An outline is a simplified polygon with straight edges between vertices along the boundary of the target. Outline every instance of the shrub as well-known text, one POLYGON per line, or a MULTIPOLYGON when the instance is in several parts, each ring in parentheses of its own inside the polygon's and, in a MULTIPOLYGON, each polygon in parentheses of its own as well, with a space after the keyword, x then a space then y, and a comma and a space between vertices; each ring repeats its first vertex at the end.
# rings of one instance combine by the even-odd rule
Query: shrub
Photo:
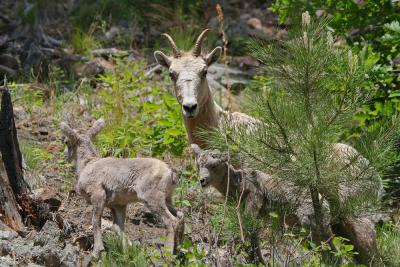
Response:
POLYGON ((94 113, 97 117, 104 116, 107 123, 106 128, 102 131, 97 140, 98 147, 103 155, 111 155, 119 157, 130 157, 135 156, 139 153, 153 156, 158 155, 162 155, 165 151, 177 156, 181 155, 183 150, 187 143, 186 133, 181 120, 180 107, 175 98, 172 94, 159 88, 158 84, 151 81, 147 78, 144 72, 144 62, 137 61, 130 63, 125 60, 118 59, 115 71, 109 72, 99 78, 100 82, 103 83, 104 89, 99 91, 99 95, 103 104, 94 109, 94 113))

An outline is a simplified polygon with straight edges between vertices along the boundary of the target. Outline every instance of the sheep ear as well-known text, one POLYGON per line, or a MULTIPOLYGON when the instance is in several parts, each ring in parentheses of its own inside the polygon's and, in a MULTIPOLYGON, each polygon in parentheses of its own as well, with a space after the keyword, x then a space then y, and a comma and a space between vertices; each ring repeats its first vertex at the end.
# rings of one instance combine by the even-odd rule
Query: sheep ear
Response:
POLYGON ((169 68, 169 67, 171 63, 171 58, 164 54, 163 52, 159 51, 155 51, 154 54, 154 56, 157 62, 161 65, 165 67, 169 68))
POLYGON ((200 154, 202 151, 202 149, 196 144, 191 144, 191 147, 196 157, 197 158, 200 154))
POLYGON ((101 131, 105 124, 105 120, 102 118, 101 118, 97 120, 90 129, 89 128, 88 134, 90 138, 93 138, 101 131))
POLYGON ((205 59, 207 66, 209 66, 218 60, 222 52, 222 48, 218 46, 209 53, 206 55, 205 59))
POLYGON ((73 129, 69 127, 67 123, 63 122, 60 125, 61 130, 64 135, 72 142, 76 142, 78 138, 77 134, 76 133, 73 129))

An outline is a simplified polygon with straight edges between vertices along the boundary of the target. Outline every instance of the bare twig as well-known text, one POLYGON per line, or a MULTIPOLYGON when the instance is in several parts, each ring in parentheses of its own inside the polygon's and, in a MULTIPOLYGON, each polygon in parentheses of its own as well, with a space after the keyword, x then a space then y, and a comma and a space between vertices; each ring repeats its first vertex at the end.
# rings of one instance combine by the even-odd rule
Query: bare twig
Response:
POLYGON ((227 50, 228 40, 226 34, 224 30, 224 15, 221 7, 219 3, 216 6, 216 11, 218 15, 219 26, 219 30, 222 35, 223 43, 223 58, 222 58, 224 65, 224 74, 226 78, 227 90, 228 94, 227 98, 228 102, 227 110, 231 112, 232 106, 231 83, 229 78, 228 67, 227 50))
POLYGON ((225 198, 224 207, 223 218, 220 229, 217 235, 216 240, 216 244, 218 244, 218 241, 223 229, 225 223, 227 207, 228 199, 229 195, 230 183, 230 170, 229 166, 230 162, 230 153, 228 145, 228 143, 226 135, 225 136, 225 142, 228 149, 227 171, 227 176, 228 176, 226 193, 225 198))

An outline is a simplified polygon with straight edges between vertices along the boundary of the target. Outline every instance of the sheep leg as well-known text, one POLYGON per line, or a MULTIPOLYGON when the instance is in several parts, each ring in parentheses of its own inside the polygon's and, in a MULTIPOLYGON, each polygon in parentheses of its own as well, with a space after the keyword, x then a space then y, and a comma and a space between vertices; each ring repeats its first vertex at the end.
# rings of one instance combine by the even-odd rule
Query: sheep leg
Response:
POLYGON ((104 250, 104 247, 102 242, 101 223, 101 219, 103 212, 106 200, 106 192, 102 189, 100 189, 93 194, 91 198, 91 202, 93 206, 92 215, 92 223, 93 227, 94 243, 93 256, 97 257, 99 255, 100 251, 104 250))
POLYGON ((152 213, 160 218, 162 222, 166 225, 167 229, 167 235, 165 245, 169 248, 170 252, 174 254, 176 252, 175 239, 175 235, 176 227, 178 223, 176 217, 172 214, 168 208, 166 203, 165 198, 154 198, 154 196, 153 195, 151 200, 143 201, 152 213))
POLYGON ((126 214, 126 206, 118 206, 112 208, 113 218, 113 227, 114 231, 116 231, 122 240, 122 245, 124 248, 128 245, 126 244, 130 245, 131 243, 126 236, 124 232, 124 226, 126 214))
POLYGON ((116 206, 112 208, 111 208, 113 216, 113 228, 120 236, 124 230, 124 226, 126 213, 126 206, 116 206))
POLYGON ((166 200, 166 205, 171 214, 178 219, 177 225, 176 225, 174 242, 175 246, 181 243, 182 243, 184 236, 184 215, 181 211, 174 209, 176 208, 172 205, 172 201, 171 197, 168 197, 166 200))
POLYGON ((183 218, 183 214, 184 215, 181 211, 175 209, 175 207, 173 206, 171 197, 168 197, 166 200, 166 204, 170 212, 174 217, 183 218))

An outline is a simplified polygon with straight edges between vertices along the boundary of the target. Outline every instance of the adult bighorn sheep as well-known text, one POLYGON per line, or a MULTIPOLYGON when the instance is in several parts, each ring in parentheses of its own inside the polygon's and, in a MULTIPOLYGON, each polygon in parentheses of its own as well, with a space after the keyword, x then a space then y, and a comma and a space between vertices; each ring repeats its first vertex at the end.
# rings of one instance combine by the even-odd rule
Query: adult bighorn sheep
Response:
POLYGON ((160 218, 167 227, 167 236, 166 245, 174 252, 182 237, 183 231, 183 214, 176 211, 172 205, 172 196, 174 188, 178 181, 177 173, 165 163, 157 159, 151 158, 134 158, 124 159, 107 157, 102 159, 98 156, 92 140, 104 125, 104 120, 99 118, 87 132, 79 133, 71 128, 65 123, 61 123, 61 131, 67 138, 67 156, 69 160, 76 160, 77 166, 76 170, 78 181, 75 190, 93 205, 92 218, 94 237, 94 244, 93 255, 98 256, 99 252, 104 249, 101 236, 101 219, 104 208, 107 207, 111 209, 113 216, 113 227, 119 234, 123 235, 127 203, 142 202, 156 216, 160 218))
POLYGON ((169 75, 174 83, 175 93, 179 103, 182 107, 183 119, 187 132, 189 143, 194 143, 205 149, 208 145, 196 135, 196 131, 200 128, 211 128, 220 126, 220 120, 222 116, 228 116, 229 120, 232 124, 256 124, 257 120, 243 113, 237 112, 230 113, 223 111, 221 107, 214 102, 211 91, 206 78, 208 67, 219 59, 222 51, 222 47, 215 47, 212 51, 205 55, 201 54, 203 40, 209 29, 205 29, 198 37, 193 50, 189 52, 179 50, 171 36, 167 34, 163 34, 172 46, 173 56, 168 56, 160 51, 154 51, 155 60, 161 65, 169 69, 169 75))

